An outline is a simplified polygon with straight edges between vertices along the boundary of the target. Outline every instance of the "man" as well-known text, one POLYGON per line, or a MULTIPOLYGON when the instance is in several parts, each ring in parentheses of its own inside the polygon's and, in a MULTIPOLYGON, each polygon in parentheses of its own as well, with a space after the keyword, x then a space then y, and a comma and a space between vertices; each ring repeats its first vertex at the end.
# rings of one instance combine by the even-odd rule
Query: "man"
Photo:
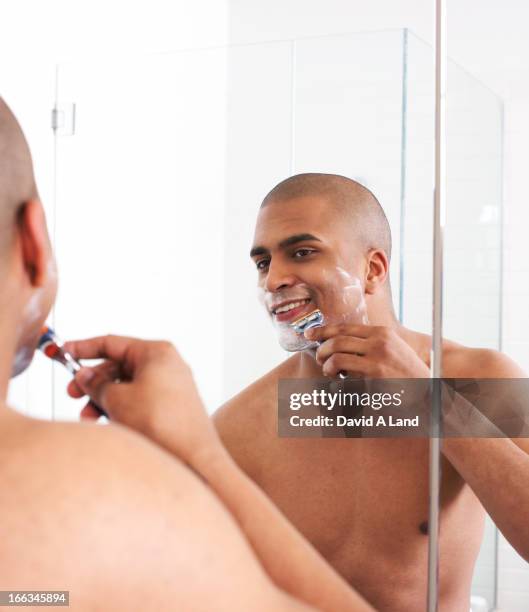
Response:
MULTIPOLYGON (((341 575, 377 609, 395 612, 423 611, 426 599, 428 512, 428 439, 280 439, 277 434, 277 387, 279 379, 335 377, 341 372, 368 378, 414 378, 429 377, 431 338, 403 327, 394 316, 388 273, 391 250, 391 237, 387 219, 373 194, 358 183, 341 176, 322 174, 301 174, 282 181, 265 197, 259 212, 251 255, 257 269, 258 281, 270 317, 278 327, 283 347, 298 352, 224 405, 214 417, 221 438, 234 459, 341 575), (298 345, 285 331, 286 325, 319 307, 329 324, 306 332, 307 340, 322 342, 315 352, 298 345), (351 318, 344 315, 344 290, 361 287, 360 296, 347 300, 351 318)), ((525 517, 529 502, 529 477, 528 444, 522 439, 445 439, 443 443, 440 558, 440 610, 468 612, 471 576, 482 537, 485 514, 482 503, 505 535, 529 560, 529 531, 525 517), (513 490, 500 486, 507 472, 513 475, 518 503, 512 508, 513 490)), ((443 377, 458 378, 524 377, 524 373, 505 356, 495 351, 468 348, 449 341, 443 341, 443 377)))
MULTIPOLYGON (((79 357, 107 359, 95 369, 84 369, 77 375, 77 384, 88 389, 112 418, 164 442, 155 425, 158 415, 170 413, 174 432, 165 451, 119 424, 101 428, 93 424, 53 423, 27 418, 5 406, 9 376, 20 373, 30 362, 43 324, 55 298, 57 279, 42 207, 35 186, 29 150, 15 118, 0 97, 0 275, 3 283, 0 298, 0 509, 0 590, 69 590, 72 610, 263 610, 371 610, 318 555, 230 460, 201 404, 189 370, 169 344, 114 337, 98 338, 74 344, 69 348, 79 357)), ((82 394, 74 383, 70 392, 82 394)))

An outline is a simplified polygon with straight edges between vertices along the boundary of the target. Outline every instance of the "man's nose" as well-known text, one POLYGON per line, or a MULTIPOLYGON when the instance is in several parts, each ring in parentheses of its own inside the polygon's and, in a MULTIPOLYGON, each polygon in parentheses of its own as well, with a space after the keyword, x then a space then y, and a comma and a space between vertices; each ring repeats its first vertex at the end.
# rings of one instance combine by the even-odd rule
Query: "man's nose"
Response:
POLYGON ((265 289, 270 292, 275 292, 281 289, 293 286, 298 282, 296 276, 292 274, 288 266, 283 266, 278 262, 272 263, 271 261, 265 281, 265 289))

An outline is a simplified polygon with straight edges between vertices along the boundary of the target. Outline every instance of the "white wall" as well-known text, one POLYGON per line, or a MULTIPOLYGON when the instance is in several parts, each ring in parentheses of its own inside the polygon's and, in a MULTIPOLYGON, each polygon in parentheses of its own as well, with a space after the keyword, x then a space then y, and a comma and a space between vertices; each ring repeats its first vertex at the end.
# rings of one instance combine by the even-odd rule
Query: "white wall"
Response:
POLYGON ((88 3, 81 0, 49 0, 45 3, 38 0, 18 0, 3 3, 0 25, 0 44, 2 51, 2 70, 22 59, 57 62, 87 55, 105 57, 110 53, 115 54, 136 52, 147 53, 222 44, 226 41, 227 5, 223 0, 152 0, 148 2, 136 0, 94 0, 88 3))
MULTIPOLYGON (((155 0, 151 2, 49 0, 17 0, 4 4, 0 26, 0 93, 13 109, 25 131, 33 154, 40 194, 46 208, 50 230, 58 229, 57 255, 61 279, 57 313, 57 331, 64 336, 78 336, 89 333, 106 333, 113 329, 139 334, 173 337, 193 365, 210 409, 221 401, 220 324, 220 273, 214 274, 222 247, 222 216, 217 195, 224 192, 224 108, 225 62, 222 50, 187 66, 181 57, 179 66, 163 66, 163 55, 151 60, 159 73, 147 71, 145 54, 225 44, 227 36, 227 3, 222 0, 155 0), (78 132, 69 143, 65 137, 59 141, 60 176, 56 215, 54 182, 54 140, 49 116, 55 100, 56 63, 79 66, 79 82, 62 70, 63 100, 78 103, 78 132), (163 240, 143 258, 134 229, 143 225, 137 209, 120 218, 132 182, 125 180, 133 174, 144 186, 146 222, 142 229, 152 228, 153 216, 169 209, 174 223, 158 224, 163 240), (129 283, 121 293, 131 306, 120 312, 121 303, 108 296, 124 287, 123 278, 130 278, 131 267, 149 261, 155 271, 144 274, 147 281, 160 280, 159 288, 170 278, 174 280, 176 263, 188 260, 192 251, 198 263, 197 269, 178 272, 179 289, 187 282, 186 295, 153 290, 144 280, 144 293, 129 283), (134 155, 134 143, 150 146, 149 131, 155 129, 172 134, 180 149, 158 150, 159 158, 150 157, 154 166, 138 167, 142 154, 149 159, 149 150, 134 155), (204 364, 199 344, 193 342, 206 312, 213 318, 211 340, 214 363, 204 364), (187 159, 215 160, 209 182, 185 170, 187 159), (204 243, 208 239, 201 227, 212 228, 211 246, 219 242, 213 260, 193 244, 193 237, 201 233, 204 243), (128 261, 120 259, 118 243, 112 241, 112 233, 121 231, 121 238, 130 248, 128 261), (209 292, 205 281, 197 292, 188 291, 198 271, 212 278, 209 292), (121 144, 128 143, 128 158, 111 157, 118 138, 121 144), (111 75, 105 58, 121 56, 123 63, 111 75), (178 78, 187 83, 190 94, 186 99, 178 96, 178 78), (111 291, 104 298, 91 284, 96 278, 111 291), (178 325, 181 318, 188 319, 192 310, 196 318, 194 325, 178 325), (169 91, 167 98, 149 99, 149 95, 169 91), (117 201, 121 186, 121 205, 112 210, 112 197, 117 201), (211 133, 199 141, 200 125, 211 133), (158 181, 155 176, 163 160, 165 165, 158 181), (214 225, 201 224, 201 219, 210 217, 214 225), (159 125, 166 115, 172 119, 165 125, 159 125), (92 89, 75 87, 83 82, 92 89), (106 261, 101 245, 106 243, 106 261), (136 76, 129 70, 138 67, 136 76)), ((33 416, 51 416, 54 404, 60 417, 76 418, 76 408, 63 396, 67 375, 38 356, 28 372, 14 380, 10 390, 10 402, 33 416)))
MULTIPOLYGON (((102 333, 113 333, 171 340, 191 365, 208 409, 214 409, 222 400, 222 319, 224 227, 226 58, 224 50, 213 49, 197 51, 61 65, 58 78, 59 108, 68 102, 76 102, 76 134, 57 137, 56 250, 62 284, 55 307, 56 328, 64 337, 84 337, 102 333)), ((64 418, 72 414, 71 400, 56 391, 55 415, 64 418)), ((57 388, 63 387, 68 373, 57 369, 57 388)))

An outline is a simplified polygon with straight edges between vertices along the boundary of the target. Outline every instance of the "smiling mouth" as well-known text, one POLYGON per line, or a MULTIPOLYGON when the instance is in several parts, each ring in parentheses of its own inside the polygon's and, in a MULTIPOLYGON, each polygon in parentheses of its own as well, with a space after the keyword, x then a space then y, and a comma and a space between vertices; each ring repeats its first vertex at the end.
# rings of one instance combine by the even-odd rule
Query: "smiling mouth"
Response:
POLYGON ((294 300, 282 304, 272 310, 272 314, 277 322, 285 322, 294 320, 298 318, 303 314, 307 307, 311 302, 311 298, 305 298, 307 299, 294 300))

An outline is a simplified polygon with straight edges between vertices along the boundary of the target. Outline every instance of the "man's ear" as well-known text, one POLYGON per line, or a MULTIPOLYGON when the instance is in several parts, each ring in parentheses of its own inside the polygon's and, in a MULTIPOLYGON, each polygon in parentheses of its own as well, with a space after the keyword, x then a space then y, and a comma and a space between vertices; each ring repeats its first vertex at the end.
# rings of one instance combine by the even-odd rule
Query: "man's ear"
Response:
POLYGON ((367 263, 365 287, 366 294, 374 294, 384 286, 389 272, 389 261, 385 252, 381 250, 371 250, 367 257, 367 263))
POLYGON ((19 215, 18 222, 18 228, 22 252, 23 264, 29 281, 32 286, 37 287, 43 286, 46 282, 48 271, 48 264, 51 254, 51 250, 44 211, 41 202, 37 199, 32 199, 25 204, 19 215))

